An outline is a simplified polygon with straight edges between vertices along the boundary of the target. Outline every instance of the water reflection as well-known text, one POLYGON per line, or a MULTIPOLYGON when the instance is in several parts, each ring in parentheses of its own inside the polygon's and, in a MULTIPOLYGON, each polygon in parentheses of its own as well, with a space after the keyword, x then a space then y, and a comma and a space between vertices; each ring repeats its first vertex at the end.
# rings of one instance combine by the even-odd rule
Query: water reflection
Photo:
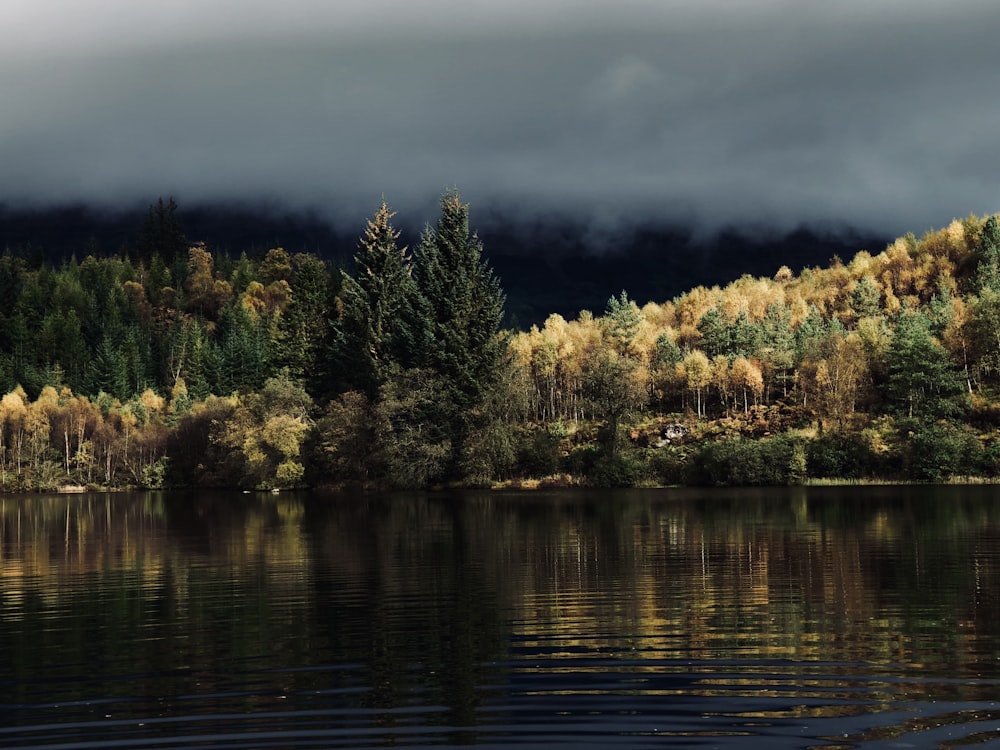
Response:
POLYGON ((0 498, 0 746, 162 745, 293 746, 606 744, 661 747, 665 737, 711 740, 713 746, 855 747, 897 742, 936 748, 941 742, 992 743, 1000 736, 1000 605, 997 600, 1000 514, 992 488, 923 488, 733 491, 335 496, 184 494, 88 495, 0 498))

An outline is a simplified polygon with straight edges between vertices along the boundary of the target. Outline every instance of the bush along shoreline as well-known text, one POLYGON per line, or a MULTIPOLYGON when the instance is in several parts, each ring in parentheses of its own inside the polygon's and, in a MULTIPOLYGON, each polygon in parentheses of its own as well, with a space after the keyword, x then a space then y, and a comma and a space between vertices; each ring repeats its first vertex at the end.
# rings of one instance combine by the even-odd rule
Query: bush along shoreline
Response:
POLYGON ((902 236, 877 253, 862 248, 847 264, 835 257, 826 268, 777 269, 772 278, 741 277, 724 287, 699 287, 668 301, 639 304, 622 291, 598 314, 583 310, 573 320, 554 315, 525 331, 503 328, 505 295, 469 222, 469 208, 454 192, 443 195, 439 215, 413 248, 402 246, 385 202, 362 229, 352 267, 339 271, 317 256, 274 248, 258 257, 217 253, 184 237, 172 203, 153 206, 137 243, 114 256, 67 260, 58 267, 7 250, 0 263, 0 492, 196 486, 268 490, 313 487, 383 488, 720 485, 783 485, 816 482, 909 482, 994 481, 1000 474, 1000 241, 997 217, 968 217, 920 237, 902 236))

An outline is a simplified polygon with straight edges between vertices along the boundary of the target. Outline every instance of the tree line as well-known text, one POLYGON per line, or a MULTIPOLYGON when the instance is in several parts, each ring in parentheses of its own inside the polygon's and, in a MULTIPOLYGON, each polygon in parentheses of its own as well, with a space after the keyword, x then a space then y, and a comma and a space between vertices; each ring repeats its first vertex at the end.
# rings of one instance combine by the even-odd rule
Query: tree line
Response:
POLYGON ((907 234, 876 254, 861 250, 850 262, 793 272, 784 266, 770 278, 741 277, 725 287, 696 288, 667 302, 639 305, 623 290, 597 316, 586 310, 570 321, 556 314, 525 332, 503 329, 504 296, 458 194, 449 191, 413 249, 401 246, 390 207, 383 203, 364 227, 351 270, 338 270, 316 255, 272 249, 262 257, 230 257, 185 239, 172 201, 151 206, 134 252, 66 261, 58 267, 6 251, 0 259, 0 414, 0 489, 41 489, 64 485, 153 487, 191 485, 266 488, 352 484, 407 487, 507 483, 634 485, 684 483, 780 484, 821 477, 939 480, 952 476, 1000 475, 1000 409, 995 402, 1000 371, 1000 233, 996 217, 968 217, 918 238, 907 234))

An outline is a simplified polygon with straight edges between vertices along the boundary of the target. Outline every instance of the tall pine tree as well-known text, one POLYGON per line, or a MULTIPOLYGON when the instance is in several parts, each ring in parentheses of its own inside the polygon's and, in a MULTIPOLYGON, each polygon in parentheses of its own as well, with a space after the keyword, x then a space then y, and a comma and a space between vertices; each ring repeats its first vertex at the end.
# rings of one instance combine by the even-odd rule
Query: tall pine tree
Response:
POLYGON ((394 214, 384 201, 375 216, 369 221, 355 257, 355 272, 353 276, 344 274, 340 299, 342 309, 339 318, 334 323, 332 337, 331 368, 340 391, 358 390, 375 400, 381 386, 386 382, 403 355, 403 350, 414 348, 405 344, 406 334, 407 311, 413 306, 414 286, 406 248, 398 248, 399 232, 390 224, 394 214))
POLYGON ((499 380, 507 349, 507 341, 499 334, 506 296, 483 255, 482 242, 469 230, 469 209, 456 192, 447 192, 441 201, 441 214, 434 228, 426 229, 414 258, 414 278, 418 294, 409 326, 409 363, 436 372, 445 384, 447 401, 456 408, 447 428, 452 445, 452 471, 456 470, 464 452, 466 438, 478 423, 490 417, 482 412, 487 396, 499 380))

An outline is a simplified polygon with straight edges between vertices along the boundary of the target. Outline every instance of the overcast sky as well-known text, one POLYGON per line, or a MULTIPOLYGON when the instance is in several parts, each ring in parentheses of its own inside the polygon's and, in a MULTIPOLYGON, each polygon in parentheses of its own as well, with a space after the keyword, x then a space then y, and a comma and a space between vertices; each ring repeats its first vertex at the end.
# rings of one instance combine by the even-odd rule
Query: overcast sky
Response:
POLYGON ((132 0, 4 0, 0 5, 0 200, 8 203, 86 201, 113 204, 173 195, 183 204, 217 199, 266 200, 296 208, 313 207, 342 222, 357 223, 373 213, 383 195, 394 208, 425 222, 444 189, 457 186, 474 210, 578 216, 596 224, 651 220, 715 227, 726 224, 848 226, 889 235, 941 226, 954 217, 1000 210, 1000 4, 992 0, 444 0, 181 0, 153 4, 132 0))

